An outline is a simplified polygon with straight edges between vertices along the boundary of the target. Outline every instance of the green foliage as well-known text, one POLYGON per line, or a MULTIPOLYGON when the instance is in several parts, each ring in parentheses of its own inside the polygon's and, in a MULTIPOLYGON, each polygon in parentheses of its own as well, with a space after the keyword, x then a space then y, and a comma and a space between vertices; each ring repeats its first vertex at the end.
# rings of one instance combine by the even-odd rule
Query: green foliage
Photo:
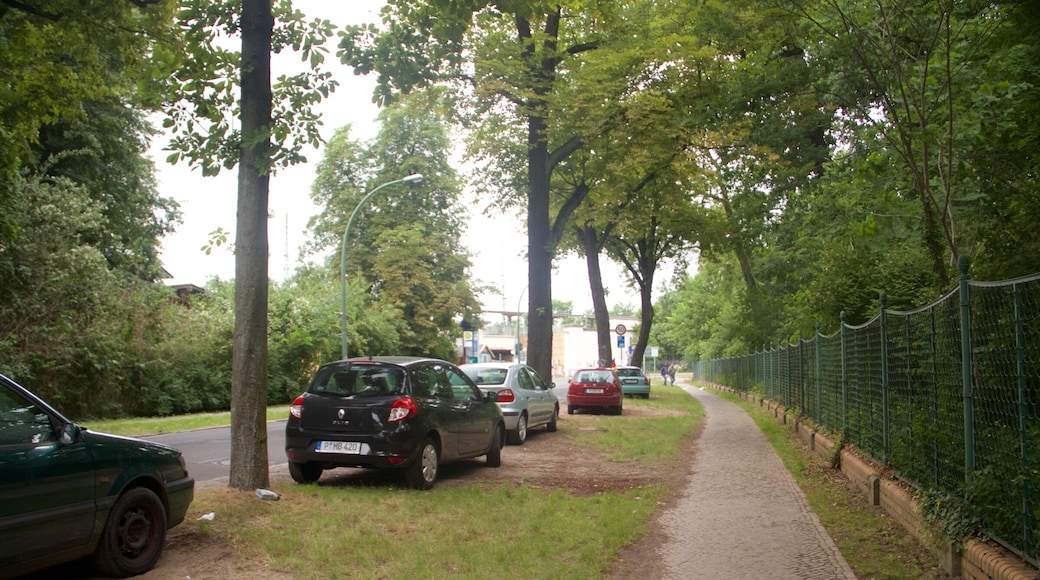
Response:
POLYGON ((317 238, 312 250, 337 249, 328 259, 329 271, 339 271, 335 265, 345 258, 348 286, 348 338, 351 352, 361 354, 396 354, 434 356, 454 361, 459 318, 474 319, 479 306, 468 275, 469 258, 460 244, 464 215, 456 210, 460 187, 448 158, 450 144, 444 123, 443 104, 436 90, 408 96, 380 114, 383 126, 377 138, 367 146, 350 140, 348 127, 336 132, 321 164, 312 197, 325 205, 322 214, 311 220, 317 238), (380 186, 417 172, 425 177, 419 185, 398 184, 370 199, 363 208, 358 205, 380 186), (350 230, 345 250, 341 245, 348 223, 350 230))
MULTIPOLYGON (((183 159, 201 168, 203 175, 216 175, 223 169, 232 169, 237 165, 244 140, 239 121, 238 84, 241 54, 226 48, 229 38, 240 33, 242 0, 191 0, 180 4, 177 18, 179 49, 166 52, 159 75, 153 79, 153 91, 164 98, 166 116, 162 126, 172 133, 167 162, 176 163, 183 159)), ((275 26, 269 51, 277 53, 290 48, 299 53, 304 71, 278 77, 270 88, 273 104, 270 126, 262 127, 254 139, 271 139, 270 155, 261 169, 266 173, 306 161, 302 153, 305 147, 320 145, 320 118, 313 107, 337 88, 338 84, 321 66, 328 51, 324 44, 335 34, 335 26, 327 20, 304 21, 304 15, 293 9, 289 0, 280 0, 271 7, 275 26)))

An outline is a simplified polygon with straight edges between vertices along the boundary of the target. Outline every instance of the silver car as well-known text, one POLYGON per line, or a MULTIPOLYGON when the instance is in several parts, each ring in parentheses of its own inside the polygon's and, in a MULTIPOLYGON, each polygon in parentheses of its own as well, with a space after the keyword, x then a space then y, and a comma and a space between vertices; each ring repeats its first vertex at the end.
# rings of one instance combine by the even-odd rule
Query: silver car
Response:
POLYGON ((489 362, 459 365, 461 369, 485 392, 498 392, 497 402, 504 416, 508 443, 520 446, 526 441, 528 429, 545 425, 547 432, 556 432, 559 413, 559 402, 553 391, 554 384, 543 381, 536 371, 527 365, 507 362, 489 362))

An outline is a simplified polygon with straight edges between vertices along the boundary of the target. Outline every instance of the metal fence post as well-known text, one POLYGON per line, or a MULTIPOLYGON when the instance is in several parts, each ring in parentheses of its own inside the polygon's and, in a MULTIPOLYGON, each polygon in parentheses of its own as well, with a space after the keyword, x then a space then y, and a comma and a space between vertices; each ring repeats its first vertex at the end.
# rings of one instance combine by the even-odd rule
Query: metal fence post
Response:
POLYGON ((887 326, 887 296, 883 291, 880 295, 880 307, 881 361, 881 376, 883 431, 883 464, 888 465, 890 461, 890 407, 889 390, 890 384, 889 380, 887 326))
POLYGON ((1023 544, 1027 556, 1035 559, 1036 555, 1032 535, 1033 512, 1031 497, 1031 486, 1028 475, 1029 471, 1029 461, 1028 410, 1025 359, 1025 340, 1023 302, 1022 292, 1019 284, 1015 284, 1013 288, 1017 367, 1016 368, 1018 395, 1020 442, 1020 457, 1023 486, 1022 493, 1023 544))
POLYGON ((820 326, 818 321, 815 326, 815 336, 814 340, 815 348, 815 371, 814 376, 815 382, 816 404, 816 420, 820 425, 824 424, 822 413, 822 396, 821 363, 820 342, 821 344, 820 326))
POLYGON ((962 377, 964 422, 965 482, 970 484, 975 468, 974 405, 973 395, 972 362, 970 285, 968 274, 969 261, 967 256, 961 255, 958 260, 958 264, 961 274, 959 285, 960 305, 962 377))
POLYGON ((848 415, 849 417, 849 405, 847 355, 846 324, 845 326, 846 312, 841 310, 840 317, 841 364, 842 400, 842 435, 843 439, 848 440, 849 434, 848 415))

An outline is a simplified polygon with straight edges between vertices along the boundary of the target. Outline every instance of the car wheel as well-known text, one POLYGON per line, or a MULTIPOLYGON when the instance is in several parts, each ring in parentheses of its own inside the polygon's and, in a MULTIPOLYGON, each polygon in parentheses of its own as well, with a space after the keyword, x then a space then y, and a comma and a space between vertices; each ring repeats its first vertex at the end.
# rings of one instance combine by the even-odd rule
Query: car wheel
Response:
POLYGON ((517 428, 514 430, 509 432, 509 443, 515 445, 523 445, 527 437, 527 418, 526 413, 521 413, 518 419, 517 428))
POLYGON ((289 462, 289 473, 293 480, 298 483, 304 484, 316 482, 321 476, 323 469, 320 464, 311 462, 300 463, 298 462, 289 462))
POLYGON ((573 415, 575 410, 576 409, 572 406, 568 405, 567 410, 567 411, 569 415, 573 415))
POLYGON ((496 427, 492 443, 492 447, 486 455, 487 465, 490 467, 501 467, 501 456, 502 448, 504 443, 503 438, 503 427, 500 425, 496 427))
POLYGON ((623 409, 623 405, 618 405, 614 410, 614 414, 617 415, 622 415, 623 409))
POLYGON ((556 432, 558 428, 557 424, 558 420, 559 412, 559 407, 555 406, 550 420, 546 427, 546 432, 556 432))
POLYGON ((126 577, 142 574, 152 568, 161 555, 167 529, 167 517, 163 503, 155 493, 146 488, 139 487, 126 490, 112 507, 94 555, 95 567, 104 575, 114 577, 126 577))
POLYGON ((435 443, 431 438, 427 437, 424 441, 421 448, 419 456, 413 464, 407 468, 406 477, 409 485, 414 489, 428 489, 432 488, 436 480, 439 463, 439 452, 435 443))

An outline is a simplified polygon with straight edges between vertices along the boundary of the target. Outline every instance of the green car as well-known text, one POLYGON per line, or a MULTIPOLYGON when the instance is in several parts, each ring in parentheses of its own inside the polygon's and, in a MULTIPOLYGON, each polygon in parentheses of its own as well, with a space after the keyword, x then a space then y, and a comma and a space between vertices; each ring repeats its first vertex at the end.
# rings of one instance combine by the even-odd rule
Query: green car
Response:
POLYGON ((161 555, 167 530, 183 520, 194 495, 194 479, 188 475, 181 453, 174 448, 147 441, 92 432, 75 424, 43 401, 5 376, 0 375, 0 578, 10 577, 90 555, 98 572, 107 576, 124 577, 141 574, 152 568, 161 555))
POLYGON ((650 380, 644 373, 641 368, 633 366, 619 366, 616 371, 621 383, 624 396, 629 397, 633 397, 650 398, 650 380))

